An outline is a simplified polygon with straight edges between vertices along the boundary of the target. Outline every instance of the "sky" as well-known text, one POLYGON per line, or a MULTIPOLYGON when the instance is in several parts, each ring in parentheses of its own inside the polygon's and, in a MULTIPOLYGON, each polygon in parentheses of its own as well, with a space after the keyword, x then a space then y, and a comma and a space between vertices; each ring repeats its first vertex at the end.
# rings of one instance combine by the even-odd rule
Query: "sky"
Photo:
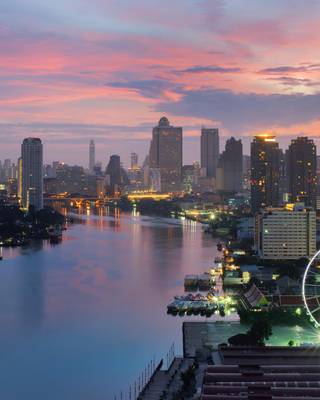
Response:
POLYGON ((22 138, 29 136, 40 137, 44 143, 44 157, 47 162, 58 160, 73 164, 88 164, 88 140, 95 139, 97 158, 105 164, 111 154, 120 154, 123 164, 128 165, 131 151, 137 151, 142 162, 148 150, 152 127, 156 126, 161 116, 166 115, 173 126, 182 126, 184 134, 184 163, 199 159, 199 137, 201 126, 219 127, 222 147, 229 136, 242 137, 246 154, 252 137, 256 133, 272 133, 277 136, 282 147, 286 147, 293 136, 305 135, 314 138, 320 148, 320 37, 319 32, 320 0, 68 0, 1 0, 0 27, 0 159, 18 157, 22 138))

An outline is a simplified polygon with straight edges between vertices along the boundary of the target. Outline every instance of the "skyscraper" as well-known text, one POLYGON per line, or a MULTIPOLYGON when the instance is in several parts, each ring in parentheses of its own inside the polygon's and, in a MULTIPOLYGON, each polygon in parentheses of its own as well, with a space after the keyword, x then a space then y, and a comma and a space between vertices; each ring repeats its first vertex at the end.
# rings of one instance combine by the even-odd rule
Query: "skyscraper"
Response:
POLYGON ((118 155, 111 155, 110 158, 108 165, 106 169, 106 174, 110 176, 110 185, 114 186, 115 185, 120 185, 121 183, 121 169, 120 156, 118 155))
POLYGON ((237 140, 232 137, 227 140, 225 148, 219 159, 217 170, 217 189, 226 192, 240 192, 243 188, 243 159, 242 144, 241 140, 237 140))
POLYGON ((22 191, 23 193, 22 186, 22 176, 23 172, 22 163, 22 157, 19 157, 18 160, 18 193, 19 203, 23 202, 22 201, 22 191))
POLYGON ((279 200, 279 147, 274 136, 270 135, 260 135, 255 137, 251 145, 251 208, 253 213, 256 213, 260 208, 267 207, 274 207, 278 206, 279 200))
POLYGON ((43 208, 43 147, 40 138, 25 138, 21 147, 22 169, 22 203, 23 207, 27 208, 30 206, 34 206, 36 210, 43 208))
POLYGON ((201 168, 204 168, 205 170, 206 177, 216 177, 216 171, 218 163, 219 157, 219 132, 217 128, 207 128, 203 127, 201 130, 201 168))
POLYGON ((159 168, 160 172, 161 188, 161 192, 173 192, 181 190, 182 172, 182 128, 171 126, 167 118, 166 117, 162 117, 159 122, 158 126, 153 128, 153 133, 150 148, 150 158, 149 160, 150 168, 159 168))
POLYGON ((134 152, 132 152, 131 155, 131 169, 134 170, 138 168, 138 154, 134 152))
POLYGON ((91 173, 94 172, 95 162, 95 144, 93 140, 91 140, 89 146, 89 170, 91 173))
POLYGON ((291 202, 303 202, 308 206, 316 207, 317 187, 317 164, 316 147, 313 140, 309 139, 306 137, 299 137, 296 139, 292 140, 288 150, 288 163, 289 185, 289 191, 291 202))

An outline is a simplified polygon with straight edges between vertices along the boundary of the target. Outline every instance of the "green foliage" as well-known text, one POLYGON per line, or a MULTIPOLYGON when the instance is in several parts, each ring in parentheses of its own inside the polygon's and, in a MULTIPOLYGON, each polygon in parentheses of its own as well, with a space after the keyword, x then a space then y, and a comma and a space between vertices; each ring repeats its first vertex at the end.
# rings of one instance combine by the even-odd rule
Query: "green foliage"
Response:
POLYGON ((264 345, 265 340, 268 340, 272 334, 272 325, 270 321, 267 316, 263 313, 261 313, 258 317, 253 323, 250 330, 246 334, 250 335, 254 342, 258 345, 264 345))
POLYGON ((162 216, 168 216, 172 215, 172 213, 176 214, 181 211, 180 208, 175 202, 166 200, 162 200, 158 201, 150 199, 143 199, 137 203, 137 209, 141 214, 145 214, 150 215, 154 214, 162 216))
POLYGON ((229 344, 237 346, 243 345, 260 346, 265 346, 265 340, 268 340, 272 334, 272 325, 270 321, 266 315, 260 314, 253 323, 250 329, 247 333, 243 334, 238 334, 233 336, 228 339, 229 344))
POLYGON ((34 238, 48 238, 47 229, 49 226, 58 224, 60 225, 64 223, 64 216, 51 208, 47 208, 37 211, 33 208, 30 208, 26 214, 17 206, 0 204, 0 238, 6 242, 8 240, 10 244, 23 244, 27 239, 34 238))
POLYGON ((247 310, 240 306, 237 310, 242 324, 252 324, 256 321, 260 314, 262 315, 270 321, 272 325, 285 325, 292 326, 296 325, 305 326, 309 326, 310 322, 307 315, 304 311, 299 314, 297 313, 295 308, 285 308, 275 307, 270 309, 257 312, 253 310, 247 310))

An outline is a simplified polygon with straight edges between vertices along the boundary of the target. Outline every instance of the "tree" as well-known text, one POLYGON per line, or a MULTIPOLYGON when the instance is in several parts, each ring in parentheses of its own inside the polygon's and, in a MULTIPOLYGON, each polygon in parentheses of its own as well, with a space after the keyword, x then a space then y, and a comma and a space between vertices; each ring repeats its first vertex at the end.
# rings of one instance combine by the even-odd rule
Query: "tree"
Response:
POLYGON ((228 338, 228 343, 233 346, 250 346, 256 344, 252 342, 252 339, 250 335, 247 333, 244 334, 238 334, 228 338))
POLYGON ((250 331, 249 329, 248 333, 256 344, 259 345, 263 346, 265 341, 269 339, 269 338, 272 334, 272 326, 270 320, 264 317, 259 317, 252 325, 250 331))
POLYGON ((233 336, 228 339, 228 344, 236 346, 247 346, 245 345, 254 346, 265 346, 265 340, 268 340, 272 333, 272 326, 270 320, 263 316, 257 316, 256 320, 253 323, 250 329, 247 333, 243 334, 238 334, 233 336))

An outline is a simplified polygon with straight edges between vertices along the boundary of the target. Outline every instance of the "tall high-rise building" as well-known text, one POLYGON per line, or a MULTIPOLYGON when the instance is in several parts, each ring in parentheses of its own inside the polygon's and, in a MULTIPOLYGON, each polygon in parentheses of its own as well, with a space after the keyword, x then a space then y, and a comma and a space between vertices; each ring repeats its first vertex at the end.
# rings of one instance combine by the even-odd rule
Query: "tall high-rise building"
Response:
POLYGON ((158 126, 153 128, 153 134, 150 149, 150 153, 149 162, 150 168, 157 168, 160 170, 161 190, 163 192, 173 192, 181 190, 182 174, 182 128, 171 126, 167 118, 166 117, 162 117, 159 122, 158 126))
POLYGON ((279 149, 279 204, 284 204, 288 203, 288 161, 287 163, 288 157, 288 151, 285 151, 285 152, 281 149, 279 149))
POLYGON ((134 152, 132 152, 131 155, 131 169, 133 170, 138 169, 138 154, 134 152))
POLYGON ((251 145, 251 211, 254 213, 265 207, 274 207, 278 206, 279 200, 279 146, 274 136, 270 135, 260 135, 255 137, 251 145))
POLYGON ((316 207, 317 189, 317 162, 316 147, 313 140, 309 139, 306 137, 299 137, 296 139, 292 140, 288 150, 288 163, 289 185, 289 192, 292 202, 303 202, 308 206, 316 207))
POLYGON ((249 190, 250 190, 251 172, 251 157, 248 155, 243 155, 243 183, 244 189, 249 190))
POLYGON ((237 192, 242 191, 243 187, 243 155, 242 144, 241 140, 237 140, 232 137, 227 140, 225 148, 219 159, 217 170, 217 189, 226 192, 237 192))
POLYGON ((69 194, 84 194, 84 189, 86 185, 84 168, 81 166, 71 166, 63 164, 57 168, 56 173, 56 181, 58 192, 63 193, 65 192, 69 194))
POLYGON ((22 201, 22 176, 23 172, 22 165, 22 157, 19 157, 18 160, 17 165, 18 163, 18 193, 19 203, 23 202, 22 201))
POLYGON ((29 206, 33 206, 37 209, 43 209, 43 147, 40 138, 25 138, 21 147, 22 169, 22 203, 23 207, 28 208, 29 206))
POLYGON ((205 171, 206 177, 211 177, 216 178, 216 171, 218 163, 219 157, 219 132, 217 128, 207 128, 203 127, 201 130, 201 166, 205 171))
POLYGON ((110 158, 108 165, 106 169, 106 174, 109 175, 110 179, 110 185, 120 185, 121 183, 121 167, 120 156, 118 155, 111 155, 110 158))
POLYGON ((95 162, 95 144, 93 140, 91 140, 89 146, 89 170, 91 173, 94 172, 95 162))

